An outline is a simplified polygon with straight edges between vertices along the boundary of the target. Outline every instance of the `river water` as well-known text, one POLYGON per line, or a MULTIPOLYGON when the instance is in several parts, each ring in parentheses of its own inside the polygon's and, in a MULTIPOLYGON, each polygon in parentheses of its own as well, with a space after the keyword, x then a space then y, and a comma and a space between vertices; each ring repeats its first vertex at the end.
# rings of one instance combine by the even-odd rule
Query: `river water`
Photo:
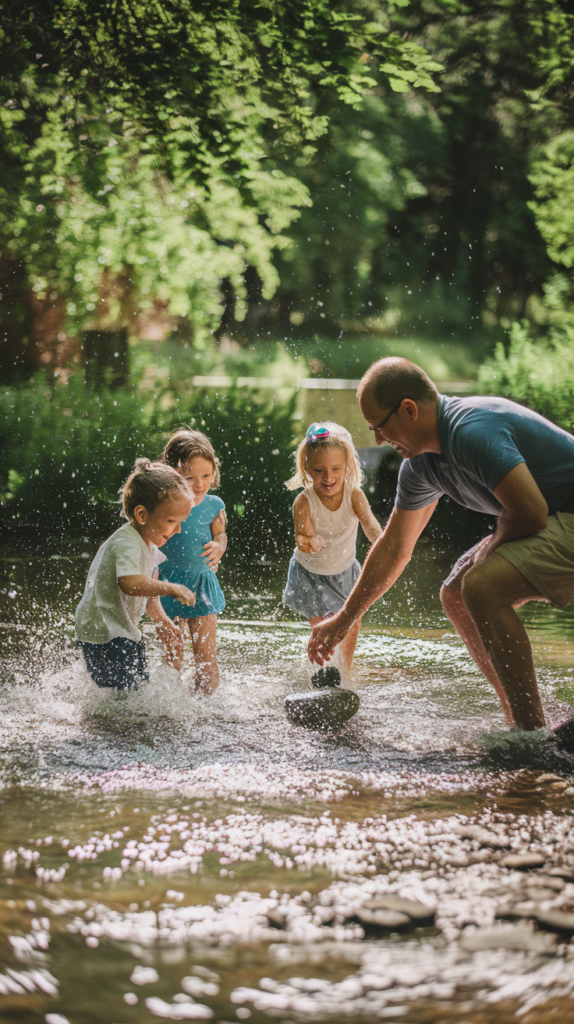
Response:
MULTIPOLYGON (((458 552, 426 541, 393 591, 366 616, 358 648, 354 684, 362 703, 358 714, 339 735, 323 735, 291 727, 283 714, 284 695, 307 687, 311 671, 305 655, 308 628, 284 611, 279 600, 288 562, 222 565, 220 578, 228 603, 219 626, 222 683, 212 700, 190 695, 191 666, 181 676, 163 665, 151 630, 147 631, 152 669, 149 684, 137 693, 118 695, 100 690, 89 680, 73 642, 73 614, 94 548, 87 543, 59 553, 2 552, 0 564, 0 629, 2 637, 1 736, 0 1020, 35 1024, 145 1024, 156 1019, 210 1019, 215 1022, 394 1021, 415 1024, 574 1020, 574 949, 567 934, 535 929, 539 912, 574 908, 573 759, 556 755, 546 733, 527 738, 507 732, 496 698, 443 617, 438 588, 458 552), (392 893, 420 901, 436 912, 433 926, 364 930, 359 914, 366 900, 392 893), (503 866, 506 854, 538 852, 540 866, 528 872, 503 866)), ((574 690, 571 644, 574 616, 540 605, 526 609, 549 723, 571 712, 574 690)))

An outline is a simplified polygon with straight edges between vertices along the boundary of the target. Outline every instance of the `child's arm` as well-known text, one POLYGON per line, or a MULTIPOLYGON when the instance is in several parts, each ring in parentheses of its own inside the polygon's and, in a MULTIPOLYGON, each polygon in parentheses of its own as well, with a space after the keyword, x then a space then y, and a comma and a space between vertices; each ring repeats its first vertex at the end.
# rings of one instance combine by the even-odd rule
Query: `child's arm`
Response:
POLYGON ((352 501, 353 509, 361 524, 363 531, 370 542, 373 543, 380 537, 383 531, 382 527, 372 512, 368 499, 361 489, 355 488, 352 495, 352 501))
POLYGON ((204 544, 202 558, 206 560, 208 566, 215 570, 227 548, 226 521, 225 512, 223 508, 211 524, 212 541, 204 544))
POLYGON ((307 497, 302 493, 296 497, 293 506, 293 511, 296 545, 302 552, 310 554, 319 552, 323 546, 323 538, 315 534, 310 512, 309 503, 307 497))
POLYGON ((186 587, 182 585, 156 579, 143 574, 118 577, 118 584, 122 592, 130 596, 141 596, 151 598, 159 597, 163 595, 172 597, 189 607, 195 605, 195 594, 186 587))

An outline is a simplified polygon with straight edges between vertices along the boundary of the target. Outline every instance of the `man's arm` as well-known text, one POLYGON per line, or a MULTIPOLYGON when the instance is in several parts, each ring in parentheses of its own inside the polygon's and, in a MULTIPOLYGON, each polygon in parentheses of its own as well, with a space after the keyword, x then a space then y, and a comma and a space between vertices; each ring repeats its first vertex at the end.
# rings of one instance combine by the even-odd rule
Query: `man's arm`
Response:
POLYGON ((540 532, 547 526, 548 506, 539 488, 525 463, 520 463, 504 476, 493 492, 495 497, 503 507, 499 517, 496 530, 491 540, 481 551, 475 562, 476 565, 503 543, 540 532))
POLYGON ((346 635, 352 624, 364 614, 371 605, 393 585, 408 563, 417 540, 435 510, 437 502, 416 511, 405 511, 395 507, 382 534, 372 547, 366 560, 360 577, 344 605, 339 612, 314 627, 309 643, 308 650, 310 660, 322 664, 329 658, 335 647, 346 635))

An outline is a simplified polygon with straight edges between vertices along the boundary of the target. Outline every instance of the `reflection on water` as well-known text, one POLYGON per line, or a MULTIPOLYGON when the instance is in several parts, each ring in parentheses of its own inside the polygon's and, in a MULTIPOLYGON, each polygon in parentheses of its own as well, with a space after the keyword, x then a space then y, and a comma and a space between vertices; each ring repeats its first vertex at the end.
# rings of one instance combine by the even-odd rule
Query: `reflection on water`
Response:
MULTIPOLYGON (((73 613, 93 551, 88 545, 65 556, 5 553, 0 566, 2 837, 4 867, 0 882, 0 927, 8 939, 0 981, 0 1020, 33 1022, 53 1013, 77 1022, 170 1019, 388 1020, 444 1021, 507 1021, 521 1008, 527 1021, 540 1020, 574 990, 569 944, 554 943, 551 956, 523 938, 505 955, 503 976, 499 951, 465 952, 458 939, 465 927, 489 926, 510 900, 527 906, 523 916, 531 930, 533 906, 574 908, 574 884, 540 881, 529 891, 523 875, 500 866, 504 850, 542 849, 545 871, 558 870, 571 857, 570 817, 574 802, 571 759, 555 757, 545 734, 525 739, 507 732, 496 697, 445 620, 437 597, 440 583, 458 553, 423 543, 396 588, 366 616, 357 651, 354 685, 361 698, 360 712, 339 735, 326 736, 292 728, 283 715, 283 696, 308 685, 307 627, 280 606, 286 563, 221 568, 228 607, 219 628, 222 686, 210 701, 189 694, 190 664, 181 676, 164 666, 152 630, 146 627, 151 660, 151 682, 138 692, 118 695, 100 690, 90 681, 73 642, 73 613), (438 929, 366 937, 355 914, 362 901, 391 890, 436 907, 438 929), (136 966, 153 968, 158 978, 143 985, 130 980, 136 966)), ((531 631, 548 719, 560 719, 574 699, 570 646, 572 613, 532 604, 521 613, 531 631)))

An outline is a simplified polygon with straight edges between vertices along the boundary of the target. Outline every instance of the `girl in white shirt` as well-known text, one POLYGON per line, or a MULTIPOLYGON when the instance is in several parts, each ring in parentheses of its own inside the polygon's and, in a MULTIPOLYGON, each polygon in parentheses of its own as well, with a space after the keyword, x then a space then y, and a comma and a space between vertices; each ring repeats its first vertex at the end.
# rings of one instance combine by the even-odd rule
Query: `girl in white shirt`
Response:
MULTIPOLYGON (((360 486, 363 476, 357 452, 349 432, 337 423, 327 422, 311 424, 296 453, 297 473, 286 483, 290 489, 305 488, 295 499, 293 507, 296 547, 290 565, 283 601, 286 606, 304 615, 313 626, 341 608, 360 574, 360 565, 356 558, 356 538, 359 521, 367 538, 373 542, 383 533, 360 486)), ((343 678, 349 678, 361 622, 359 618, 337 649, 337 661, 343 678)))
POLYGON ((181 530, 181 522, 189 516, 193 503, 193 497, 185 481, 177 471, 162 463, 139 457, 134 469, 120 490, 124 518, 128 520, 99 549, 90 567, 84 593, 76 611, 76 636, 81 645, 89 672, 98 686, 131 690, 147 679, 147 665, 142 635, 138 623, 145 609, 157 626, 162 639, 175 639, 180 629, 164 612, 160 600, 161 595, 173 596, 183 605, 194 605, 196 596, 184 585, 152 579, 153 573, 164 557, 158 549, 172 536, 181 530))

